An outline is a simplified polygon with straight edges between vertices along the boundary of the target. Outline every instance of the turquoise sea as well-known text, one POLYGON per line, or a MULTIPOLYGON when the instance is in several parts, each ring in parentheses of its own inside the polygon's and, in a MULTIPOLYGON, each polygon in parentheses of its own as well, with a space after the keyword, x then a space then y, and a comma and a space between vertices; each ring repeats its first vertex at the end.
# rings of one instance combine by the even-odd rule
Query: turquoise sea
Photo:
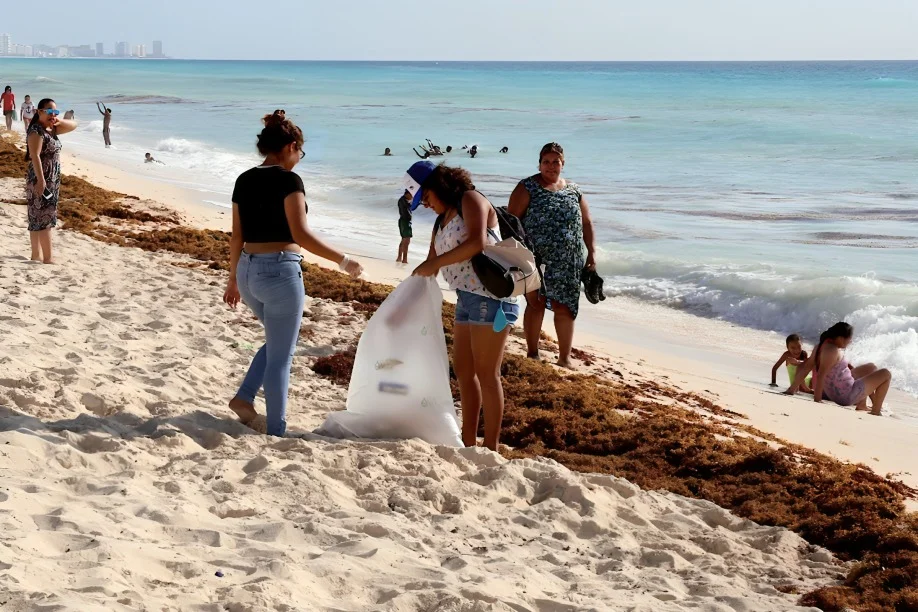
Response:
MULTIPOLYGON (((600 266, 609 295, 625 295, 753 328, 814 337, 837 319, 852 322, 858 335, 850 357, 891 367, 898 387, 918 393, 918 62, 744 63, 390 63, 62 60, 0 59, 0 80, 21 96, 54 97, 61 109, 74 108, 82 128, 64 144, 140 173, 199 189, 203 200, 226 206, 235 175, 255 162, 254 143, 261 115, 281 107, 307 132, 307 158, 300 166, 316 224, 326 232, 359 243, 366 252, 393 257, 397 237, 395 204, 405 169, 416 159, 411 149, 427 139, 457 150, 445 160, 469 168, 482 190, 502 205, 518 179, 535 172, 539 147, 548 141, 560 141, 567 153, 566 175, 581 185, 591 204, 601 247, 600 266), (97 98, 114 107, 113 150, 102 149, 97 98), (163 168, 144 167, 145 150, 167 163, 163 168), (473 160, 457 149, 474 142, 482 152, 473 160), (390 146, 395 156, 380 156, 390 146)), ((417 234, 428 220, 422 211, 415 223, 417 234)))

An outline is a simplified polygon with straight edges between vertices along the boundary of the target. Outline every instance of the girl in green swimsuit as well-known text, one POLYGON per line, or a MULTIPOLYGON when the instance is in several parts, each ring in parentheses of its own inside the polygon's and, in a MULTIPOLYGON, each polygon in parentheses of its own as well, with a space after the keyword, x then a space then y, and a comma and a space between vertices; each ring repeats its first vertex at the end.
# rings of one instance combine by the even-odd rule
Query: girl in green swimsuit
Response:
MULTIPOLYGON (((781 365, 786 363, 790 384, 793 385, 797 372, 797 368, 807 360, 808 356, 806 352, 802 348, 802 343, 798 334, 792 334, 786 338, 786 350, 772 368, 771 387, 778 387, 776 380, 777 372, 781 365)), ((808 376, 805 381, 800 387, 801 391, 812 394, 813 392, 810 386, 812 377, 808 376)))

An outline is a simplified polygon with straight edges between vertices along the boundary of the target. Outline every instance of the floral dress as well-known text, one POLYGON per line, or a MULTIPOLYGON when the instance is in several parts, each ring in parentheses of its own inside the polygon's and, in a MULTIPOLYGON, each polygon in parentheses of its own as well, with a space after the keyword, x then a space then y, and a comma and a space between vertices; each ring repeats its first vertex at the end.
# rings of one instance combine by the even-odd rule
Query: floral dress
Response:
POLYGON ((52 197, 48 199, 44 198, 42 193, 36 193, 37 177, 30 158, 26 181, 26 193, 28 217, 28 231, 39 231, 56 227, 61 178, 60 151, 62 146, 55 133, 48 131, 39 124, 35 124, 29 128, 28 134, 37 133, 42 136, 42 147, 40 158, 46 185, 46 191, 50 190, 52 197))
POLYGON ((580 205, 582 194, 579 186, 570 182, 563 188, 555 192, 543 188, 535 176, 521 181, 530 195, 530 204, 521 221, 535 248, 534 255, 543 269, 544 293, 549 309, 555 302, 568 307, 575 319, 578 313, 581 288, 581 274, 586 262, 586 248, 583 238, 583 223, 580 205))

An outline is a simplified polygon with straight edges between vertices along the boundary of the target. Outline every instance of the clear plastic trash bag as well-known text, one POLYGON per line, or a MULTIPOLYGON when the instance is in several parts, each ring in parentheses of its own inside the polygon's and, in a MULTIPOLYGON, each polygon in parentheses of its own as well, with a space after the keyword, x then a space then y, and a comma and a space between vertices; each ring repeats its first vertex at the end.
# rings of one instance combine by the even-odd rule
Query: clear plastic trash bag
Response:
POLYGON ((449 383, 449 363, 442 323, 442 293, 434 278, 412 276, 400 284, 381 305, 369 322, 359 342, 349 387, 346 411, 331 413, 315 433, 336 438, 397 439, 420 438, 432 444, 461 447, 462 443, 449 383))

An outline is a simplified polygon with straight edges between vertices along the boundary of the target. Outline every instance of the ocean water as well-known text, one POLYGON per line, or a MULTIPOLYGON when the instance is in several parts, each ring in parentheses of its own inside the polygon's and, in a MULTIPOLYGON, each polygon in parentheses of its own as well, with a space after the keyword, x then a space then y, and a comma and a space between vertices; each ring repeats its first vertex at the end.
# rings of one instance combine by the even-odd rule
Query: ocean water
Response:
MULTIPOLYGON (((536 171, 538 150, 545 142, 559 141, 566 149, 566 177, 581 184, 593 212, 606 291, 779 334, 799 333, 811 340, 836 320, 847 320, 857 328, 850 358, 875 362, 893 369, 896 387, 918 394, 918 62, 736 63, 398 63, 21 60, 0 60, 0 76, 19 96, 54 97, 62 109, 75 108, 82 128, 64 144, 138 172, 200 190, 202 200, 226 207, 236 174, 258 161, 253 148, 261 114, 283 107, 307 134, 307 158, 300 166, 316 226, 338 238, 358 242, 366 252, 391 257, 397 238, 395 203, 405 169, 416 159, 411 149, 429 138, 442 146, 480 145, 476 160, 456 151, 445 160, 466 167, 496 204, 504 204, 516 181, 536 171), (93 103, 100 99, 112 106, 114 150, 101 149, 101 122, 93 103), (145 150, 167 163, 165 167, 143 166, 145 150), (395 156, 380 156, 390 146, 395 156)), ((421 211, 415 228, 432 221, 421 211)), ((427 250, 415 239, 416 254, 427 250)))

